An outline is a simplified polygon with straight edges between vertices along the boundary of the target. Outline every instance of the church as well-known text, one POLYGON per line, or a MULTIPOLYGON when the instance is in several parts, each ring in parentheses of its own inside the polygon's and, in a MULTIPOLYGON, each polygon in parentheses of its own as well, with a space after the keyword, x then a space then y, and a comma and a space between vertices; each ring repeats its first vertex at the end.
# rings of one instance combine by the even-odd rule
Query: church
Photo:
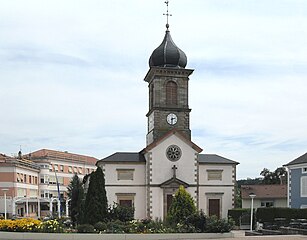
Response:
POLYGON ((186 68, 187 62, 186 54, 179 48, 175 44, 171 37, 168 23, 166 26, 166 31, 163 41, 152 53, 149 59, 149 69, 143 80, 148 83, 149 97, 149 108, 147 114, 147 125, 146 146, 138 152, 117 152, 96 162, 104 171, 107 196, 109 204, 115 202, 122 205, 135 207, 135 219, 147 218, 156 219, 165 219, 173 197, 175 193, 182 184, 194 199, 197 209, 202 210, 208 216, 215 215, 221 218, 226 218, 228 210, 234 208, 236 175, 236 167, 238 162, 213 154, 202 154, 203 149, 191 141, 189 97, 189 79, 194 70, 186 68))

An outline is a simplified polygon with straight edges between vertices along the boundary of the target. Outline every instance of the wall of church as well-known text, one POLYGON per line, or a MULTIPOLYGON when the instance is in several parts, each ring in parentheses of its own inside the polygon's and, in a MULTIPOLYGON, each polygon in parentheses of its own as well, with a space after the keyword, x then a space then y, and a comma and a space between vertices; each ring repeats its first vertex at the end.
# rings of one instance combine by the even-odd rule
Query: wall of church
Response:
POLYGON ((151 171, 152 177, 151 184, 160 184, 168 180, 173 177, 173 171, 172 167, 175 165, 177 168, 176 173, 176 177, 181 180, 189 184, 196 184, 196 180, 195 173, 196 175, 195 157, 195 153, 197 152, 175 135, 173 135, 166 139, 153 149, 152 150, 152 160, 151 171), (182 154, 181 158, 177 161, 170 161, 166 156, 166 149, 171 145, 177 145, 181 150, 182 154))
POLYGON ((133 204, 135 208, 135 213, 134 217, 137 219, 142 219, 146 218, 146 197, 145 199, 146 193, 146 187, 144 186, 107 186, 106 189, 108 201, 108 204, 111 205, 115 202, 115 203, 119 203, 118 200, 122 197, 123 197, 127 196, 132 198, 133 200, 133 204))
POLYGON ((228 210, 233 208, 234 200, 234 195, 235 173, 235 166, 231 164, 199 164, 199 208, 204 210, 205 214, 208 215, 209 213, 209 199, 220 199, 220 212, 222 219, 227 217, 228 210), (216 174, 210 176, 213 171, 216 174))
MULTIPOLYGON (((124 198, 131 199, 135 208, 135 213, 134 217, 137 219, 141 219, 146 217, 146 197, 145 174, 145 163, 110 163, 106 164, 100 164, 103 170, 105 175, 105 182, 108 201, 108 205, 112 205, 114 202, 119 204, 119 200, 124 198), (127 170, 133 172, 133 179, 126 180, 124 179, 120 179, 119 172, 123 171, 127 170)), ((124 177, 129 177, 129 175, 124 175, 124 177)))
POLYGON ((206 186, 202 186, 204 187, 199 187, 199 209, 201 209, 204 211, 205 215, 209 215, 209 199, 220 199, 220 213, 222 218, 227 218, 228 210, 233 208, 232 202, 234 201, 230 200, 233 198, 233 187, 221 186, 212 186, 210 187, 206 186))
POLYGON ((104 170, 105 178, 105 184, 107 185, 111 184, 120 185, 127 185, 125 184, 132 185, 144 185, 145 183, 145 163, 121 163, 115 164, 109 163, 111 164, 104 164, 102 168, 104 170), (118 171, 121 170, 133 170, 133 180, 119 180, 118 177, 118 171))
POLYGON ((159 219, 163 220, 163 213, 164 209, 163 200, 163 189, 162 189, 159 187, 152 187, 150 188, 151 192, 151 214, 150 214, 152 219, 159 219))
POLYGON ((217 185, 234 184, 235 178, 235 174, 233 165, 227 164, 200 164, 199 167, 199 182, 200 184, 213 185, 217 185), (209 174, 210 170, 221 170, 222 172, 222 179, 220 180, 209 180, 209 174))

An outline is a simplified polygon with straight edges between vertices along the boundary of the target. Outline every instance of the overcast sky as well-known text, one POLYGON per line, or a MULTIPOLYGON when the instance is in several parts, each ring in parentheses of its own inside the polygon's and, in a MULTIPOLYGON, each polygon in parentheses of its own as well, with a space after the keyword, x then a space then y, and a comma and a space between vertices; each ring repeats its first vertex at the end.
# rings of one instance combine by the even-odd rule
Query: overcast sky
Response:
MULTIPOLYGON (((89 155, 100 159, 118 151, 139 151, 144 148, 147 129, 148 91, 147 83, 143 81, 148 69, 148 60, 152 52, 161 42, 164 36, 166 19, 163 14, 167 9, 163 0, 79 0, 19 0, 0 0, 0 152, 9 155, 16 154, 21 146, 23 154, 44 148, 89 155)), ((173 40, 188 56, 187 68, 196 69, 190 79, 190 97, 192 141, 204 149, 203 153, 214 153, 239 162, 236 178, 257 177, 264 166, 272 171, 305 153, 307 142, 307 0, 170 0, 170 29, 173 40)))

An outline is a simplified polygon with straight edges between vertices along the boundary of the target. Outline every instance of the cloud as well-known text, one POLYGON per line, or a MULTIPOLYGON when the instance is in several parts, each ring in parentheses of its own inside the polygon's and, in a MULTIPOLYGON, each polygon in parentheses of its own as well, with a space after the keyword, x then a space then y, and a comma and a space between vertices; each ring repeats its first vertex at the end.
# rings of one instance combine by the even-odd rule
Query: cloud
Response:
MULTIPOLYGON (((20 144, 25 152, 46 148, 86 154, 101 158, 118 151, 140 151, 145 145, 147 121, 145 115, 148 110, 148 86, 143 80, 148 70, 148 60, 151 53, 162 41, 165 29, 165 6, 162 1, 105 1, 95 0, 87 2, 75 1, 13 1, 3 1, 0 10, 0 75, 0 108, 4 117, 0 117, 0 151, 8 154, 18 151, 20 144)), ((188 68, 196 69, 190 79, 191 130, 194 142, 204 149, 204 153, 215 153, 240 162, 238 169, 238 178, 255 176, 266 166, 272 170, 304 153, 306 144, 306 79, 307 47, 305 43, 307 22, 305 0, 251 0, 192 1, 180 0, 171 3, 170 29, 174 42, 188 55, 188 68)))
POLYGON ((243 77, 249 76, 254 79, 256 77, 281 76, 307 75, 307 62, 290 61, 278 60, 280 61, 269 60, 265 58, 264 59, 254 60, 249 58, 245 59, 228 58, 226 59, 196 59, 191 63, 195 68, 199 72, 206 74, 206 73, 223 77, 240 77, 236 80, 238 81, 242 80, 247 81, 243 77))

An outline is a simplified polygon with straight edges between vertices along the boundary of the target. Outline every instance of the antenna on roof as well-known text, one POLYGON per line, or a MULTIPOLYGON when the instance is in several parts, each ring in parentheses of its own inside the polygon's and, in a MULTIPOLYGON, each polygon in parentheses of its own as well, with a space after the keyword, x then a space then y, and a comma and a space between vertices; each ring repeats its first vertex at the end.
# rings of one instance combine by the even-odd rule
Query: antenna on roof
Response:
POLYGON ((169 11, 168 7, 169 1, 167 1, 169 0, 165 1, 165 3, 167 7, 167 12, 162 15, 166 16, 167 20, 166 27, 168 31, 169 28, 169 16, 171 16, 173 15, 169 13, 169 11))

